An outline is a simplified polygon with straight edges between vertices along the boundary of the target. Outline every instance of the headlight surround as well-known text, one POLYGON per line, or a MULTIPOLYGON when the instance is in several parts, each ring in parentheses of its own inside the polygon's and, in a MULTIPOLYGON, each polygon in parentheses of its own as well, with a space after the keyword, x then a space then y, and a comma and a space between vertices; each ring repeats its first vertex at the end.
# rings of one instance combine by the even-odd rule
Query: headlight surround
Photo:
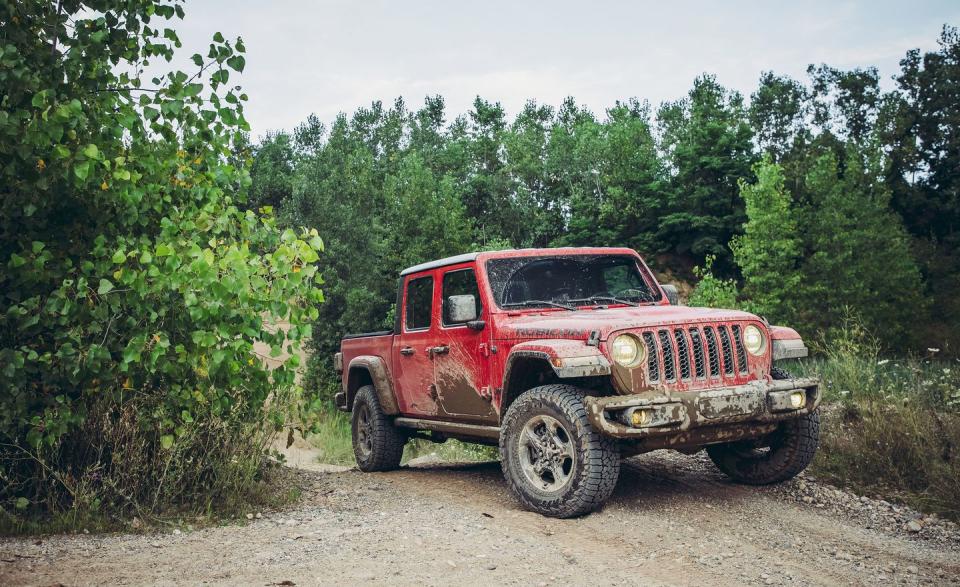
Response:
POLYGON ((629 334, 621 334, 615 338, 610 346, 612 358, 619 365, 623 367, 630 368, 637 366, 644 358, 645 351, 638 338, 629 334))
POLYGON ((743 335, 743 342, 746 349, 751 355, 758 356, 763 355, 766 351, 766 338, 761 329, 754 325, 749 325, 744 328, 743 335))

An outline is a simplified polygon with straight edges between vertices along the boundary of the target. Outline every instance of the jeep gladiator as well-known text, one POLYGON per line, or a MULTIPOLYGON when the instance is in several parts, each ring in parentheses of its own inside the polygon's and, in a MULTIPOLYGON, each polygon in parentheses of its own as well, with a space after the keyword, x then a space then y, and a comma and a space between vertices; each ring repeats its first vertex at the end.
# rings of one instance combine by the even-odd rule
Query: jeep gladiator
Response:
POLYGON ((659 284, 639 254, 627 248, 556 248, 470 253, 413 266, 401 272, 395 324, 391 331, 346 335, 333 361, 343 380, 335 399, 339 409, 351 412, 353 447, 361 471, 382 471, 399 467, 405 442, 414 436, 442 442, 450 438, 499 446, 502 469, 510 489, 524 507, 551 517, 571 517, 594 511, 610 496, 619 476, 620 458, 663 448, 692 454, 704 448, 719 470, 740 483, 767 484, 790 479, 811 462, 819 441, 819 380, 794 377, 773 364, 775 360, 805 356, 808 352, 797 332, 743 311, 678 306, 675 287, 659 284))

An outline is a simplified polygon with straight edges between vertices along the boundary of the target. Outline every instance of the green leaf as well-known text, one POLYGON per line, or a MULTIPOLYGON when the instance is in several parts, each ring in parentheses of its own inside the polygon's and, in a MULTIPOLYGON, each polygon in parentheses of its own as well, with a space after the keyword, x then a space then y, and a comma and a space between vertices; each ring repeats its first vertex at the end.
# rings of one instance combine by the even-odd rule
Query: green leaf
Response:
POLYGON ((85 161, 77 164, 74 168, 74 172, 77 178, 81 180, 86 180, 89 174, 90 168, 90 161, 85 161))
POLYGON ((240 55, 236 55, 227 59, 227 65, 238 72, 242 72, 244 68, 245 64, 245 58, 240 55))
POLYGON ((26 262, 25 258, 13 252, 10 257, 10 263, 11 267, 16 268, 24 265, 26 262))
POLYGON ((164 244, 159 244, 156 248, 156 253, 155 253, 157 257, 163 257, 171 255, 173 251, 168 245, 164 244))
POLYGON ((183 95, 186 97, 192 97, 197 95, 201 92, 203 88, 202 84, 195 83, 193 84, 188 84, 184 89, 183 95))
POLYGON ((224 42, 224 38, 221 32, 220 33, 219 31, 214 34, 213 38, 214 42, 218 43, 222 43, 224 42))
POLYGON ((20 497, 16 500, 15 505, 16 509, 21 510, 25 510, 29 505, 29 500, 23 497, 20 497))
POLYGON ((199 67, 203 65, 203 59, 201 55, 199 54, 194 54, 192 57, 193 62, 199 67))
POLYGON ((32 244, 32 251, 34 254, 38 254, 44 249, 45 245, 43 242, 37 241, 33 241, 32 244))
POLYGON ((190 412, 184 409, 181 413, 181 417, 182 421, 186 423, 190 423, 194 422, 194 420, 190 412))
POLYGON ((100 296, 108 293, 114 289, 114 285, 110 281, 106 279, 100 279, 99 286, 97 292, 100 296))
POLYGON ((88 144, 83 148, 82 153, 87 157, 91 159, 99 159, 99 152, 98 147, 94 144, 88 144))
POLYGON ((162 449, 167 450, 171 449, 173 445, 174 439, 173 435, 164 435, 160 437, 160 442, 162 449))
POLYGON ((115 264, 119 264, 124 263, 126 259, 126 255, 123 249, 118 249, 113 255, 111 260, 115 264))

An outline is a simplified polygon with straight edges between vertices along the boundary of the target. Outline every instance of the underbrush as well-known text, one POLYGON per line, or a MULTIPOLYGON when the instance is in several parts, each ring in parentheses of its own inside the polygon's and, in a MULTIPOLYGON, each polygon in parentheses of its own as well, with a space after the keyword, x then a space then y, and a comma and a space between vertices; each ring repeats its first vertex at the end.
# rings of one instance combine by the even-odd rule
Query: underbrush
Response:
MULTIPOLYGON (((326 406, 317 416, 314 432, 307 438, 320 452, 319 460, 325 463, 343 465, 355 465, 352 445, 350 415, 331 406, 326 406)), ((493 460, 499 457, 496 448, 453 440, 437 443, 422 439, 412 439, 405 447, 402 464, 416 458, 430 455, 442 461, 451 462, 469 462, 493 460)))
MULTIPOLYGON (((268 461, 266 454, 274 429, 263 422, 238 425, 235 421, 211 419, 186 429, 172 446, 165 448, 155 434, 137 425, 136 408, 129 406, 118 415, 100 414, 87 420, 91 423, 67 438, 59 453, 45 455, 22 452, 19 458, 25 468, 40 467, 45 473, 31 480, 36 484, 31 490, 44 497, 41 501, 20 501, 14 508, 0 508, 0 535, 29 535, 86 531, 95 532, 144 529, 161 526, 205 526, 238 518, 253 509, 275 509, 296 501, 301 489, 288 481, 285 468, 268 461)), ((14 453, 7 447, 6 463, 12 462, 14 453)))
POLYGON ((928 356, 903 359, 882 358, 877 342, 854 326, 848 326, 829 346, 825 345, 818 357, 797 362, 787 368, 798 375, 818 374, 823 383, 822 432, 821 447, 811 469, 815 475, 858 492, 898 500, 918 509, 960 519, 960 384, 960 363, 956 360, 937 360, 935 348, 928 351, 928 356))

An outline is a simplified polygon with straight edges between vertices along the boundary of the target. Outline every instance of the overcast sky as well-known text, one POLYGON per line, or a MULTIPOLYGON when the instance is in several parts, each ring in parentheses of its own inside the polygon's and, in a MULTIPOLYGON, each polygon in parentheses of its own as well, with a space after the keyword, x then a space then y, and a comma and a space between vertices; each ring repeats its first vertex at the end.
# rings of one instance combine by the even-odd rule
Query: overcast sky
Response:
POLYGON ((512 116, 529 98, 556 106, 568 95, 599 113, 619 99, 638 97, 654 104, 684 96, 699 73, 715 73, 721 83, 748 95, 765 69, 804 79, 808 63, 825 63, 842 68, 877 66, 887 80, 897 71, 898 62, 909 48, 934 49, 942 24, 960 25, 960 0, 751 2, 728 1, 670 2, 473 1, 196 0, 186 4, 186 19, 178 25, 185 60, 194 52, 205 53, 210 37, 218 30, 230 39, 241 35, 247 47, 247 67, 240 81, 250 98, 246 111, 255 137, 271 129, 291 129, 313 112, 328 124, 339 112, 350 112, 377 99, 390 103, 400 95, 415 109, 427 95, 440 94, 446 97, 449 117, 467 110, 476 95, 501 102, 512 116))

